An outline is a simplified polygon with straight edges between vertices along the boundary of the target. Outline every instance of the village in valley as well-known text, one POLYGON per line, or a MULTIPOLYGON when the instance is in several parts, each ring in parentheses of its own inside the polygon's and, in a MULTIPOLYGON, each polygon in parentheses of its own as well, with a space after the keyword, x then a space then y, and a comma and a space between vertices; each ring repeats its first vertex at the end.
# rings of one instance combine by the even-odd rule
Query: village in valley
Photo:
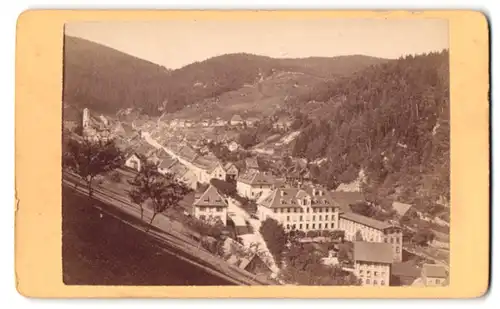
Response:
MULTIPOLYGON (((313 180, 307 160, 291 157, 280 146, 292 141, 297 134, 290 128, 295 120, 292 115, 265 119, 246 118, 236 114, 228 119, 173 119, 145 117, 131 109, 119 111, 115 117, 105 116, 85 108, 81 112, 81 123, 66 121, 64 125, 66 138, 100 143, 111 141, 117 145, 121 155, 121 163, 114 169, 95 178, 94 198, 114 196, 129 206, 115 206, 136 214, 139 208, 132 198, 127 200, 133 187, 133 180, 145 170, 153 168, 155 172, 183 185, 188 190, 179 202, 180 208, 162 209, 158 217, 150 222, 152 226, 169 233, 175 230, 186 237, 188 242, 200 242, 193 254, 203 251, 237 269, 260 284, 399 286, 442 286, 448 283, 449 236, 445 231, 450 224, 437 216, 431 217, 408 204, 395 200, 391 202, 391 215, 383 221, 361 214, 359 209, 370 207, 384 209, 367 201, 360 189, 361 178, 349 184, 343 184, 331 190, 313 180), (262 146, 244 147, 238 143, 237 132, 257 126, 260 121, 269 121, 279 138, 275 138, 271 151, 265 151, 262 146), (169 223, 165 224, 159 217, 164 217, 169 223)), ((70 167, 66 172, 68 179, 75 176, 70 167)))
POLYGON ((198 286, 263 285, 398 287, 443 287, 450 283, 450 119, 448 25, 446 20, 408 19, 312 20, 290 21, 178 21, 69 23, 65 25, 62 126, 62 255, 63 283, 70 285, 198 286))

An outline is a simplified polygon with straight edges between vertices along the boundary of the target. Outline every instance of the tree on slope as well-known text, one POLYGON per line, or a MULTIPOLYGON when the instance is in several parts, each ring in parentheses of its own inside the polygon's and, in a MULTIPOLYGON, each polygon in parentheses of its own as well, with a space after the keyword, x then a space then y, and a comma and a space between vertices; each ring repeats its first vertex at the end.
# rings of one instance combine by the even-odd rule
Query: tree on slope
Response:
POLYGON ((113 140, 95 140, 87 139, 79 140, 67 138, 63 147, 63 168, 73 171, 81 177, 86 183, 88 191, 89 197, 92 197, 93 189, 93 180, 98 176, 118 168, 123 162, 123 158, 121 152, 113 140))
MULTIPOLYGON (((158 164, 144 160, 142 164, 141 170, 132 181, 130 181, 133 187, 129 194, 131 200, 140 206, 141 214, 141 220, 143 220, 144 210, 144 206, 150 207, 153 212, 149 225, 151 225, 158 214, 163 212, 170 208, 177 207, 189 190, 186 186, 175 179, 172 174, 164 175, 158 172, 158 164)), ((145 229, 149 230, 150 226, 145 229)))
POLYGON ((282 254, 285 248, 286 242, 286 234, 283 227, 279 222, 271 218, 269 218, 262 222, 260 229, 260 232, 270 252, 273 256, 277 265, 281 265, 282 254))

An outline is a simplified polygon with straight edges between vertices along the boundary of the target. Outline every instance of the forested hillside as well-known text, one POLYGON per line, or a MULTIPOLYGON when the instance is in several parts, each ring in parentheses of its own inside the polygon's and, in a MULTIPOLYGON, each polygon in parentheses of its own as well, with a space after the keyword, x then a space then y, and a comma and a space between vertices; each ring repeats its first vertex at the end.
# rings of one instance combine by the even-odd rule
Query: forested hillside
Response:
POLYGON ((396 198, 425 207, 432 205, 439 199, 449 200, 450 147, 449 142, 449 77, 448 51, 416 56, 410 56, 369 68, 350 77, 342 78, 334 82, 321 84, 312 91, 294 102, 298 107, 294 129, 301 128, 302 132, 296 140, 293 147, 292 154, 312 160, 322 158, 329 159, 321 168, 313 167, 310 172, 321 182, 333 188, 342 183, 347 183, 356 179, 361 168, 365 172, 368 181, 364 189, 374 199, 389 197, 396 198), (310 99, 325 102, 318 113, 321 117, 311 117, 308 108, 310 99))
POLYGON ((78 38, 65 36, 64 45, 64 64, 63 99, 65 104, 81 108, 87 107, 104 112, 114 113, 122 108, 135 106, 141 108, 151 109, 154 104, 156 110, 166 97, 165 86, 168 82, 170 71, 163 67, 129 55, 93 42, 78 38))
POLYGON ((179 69, 171 71, 163 67, 98 44, 78 38, 66 36, 64 50, 64 102, 77 107, 87 106, 105 112, 115 112, 122 108, 135 107, 150 115, 158 115, 165 111, 174 112, 203 99, 215 97, 227 92, 239 89, 246 84, 251 84, 278 71, 289 71, 303 73, 327 79, 346 75, 387 60, 364 56, 347 56, 327 58, 279 59, 242 53, 217 56, 201 62, 196 62, 179 69))

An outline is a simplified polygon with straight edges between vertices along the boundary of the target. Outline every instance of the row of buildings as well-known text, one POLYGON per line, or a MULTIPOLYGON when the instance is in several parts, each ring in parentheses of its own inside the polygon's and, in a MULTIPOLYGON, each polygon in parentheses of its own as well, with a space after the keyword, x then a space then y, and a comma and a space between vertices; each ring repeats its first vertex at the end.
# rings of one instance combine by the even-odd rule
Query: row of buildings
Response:
MULTIPOLYGON (((272 218, 280 222, 287 231, 298 230, 305 231, 342 230, 345 234, 345 239, 354 243, 353 254, 353 272, 361 281, 363 285, 376 286, 388 286, 391 282, 391 274, 392 266, 403 262, 403 237, 402 228, 398 225, 373 219, 352 212, 341 196, 344 192, 331 192, 319 186, 310 185, 299 187, 291 187, 275 179, 270 174, 251 168, 237 178, 237 190, 240 195, 256 201, 257 205, 257 216, 262 221, 268 218, 272 218)), ((206 190, 212 197, 205 201, 198 200, 194 202, 195 216, 204 219, 207 215, 227 216, 227 205, 226 198, 219 194, 214 187, 210 187, 206 190), (211 207, 209 201, 215 202, 211 207)), ((447 282, 447 272, 444 266, 425 264, 422 269, 422 277, 418 281, 427 286, 441 285, 447 282)))

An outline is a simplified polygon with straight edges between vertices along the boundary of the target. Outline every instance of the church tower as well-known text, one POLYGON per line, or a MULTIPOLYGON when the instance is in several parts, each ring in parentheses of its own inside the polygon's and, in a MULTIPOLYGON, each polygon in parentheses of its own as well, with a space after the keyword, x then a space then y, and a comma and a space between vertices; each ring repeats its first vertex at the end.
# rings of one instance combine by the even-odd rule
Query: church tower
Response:
POLYGON ((83 130, 85 130, 89 128, 90 124, 90 114, 88 108, 84 108, 83 111, 82 122, 82 126, 83 130))

